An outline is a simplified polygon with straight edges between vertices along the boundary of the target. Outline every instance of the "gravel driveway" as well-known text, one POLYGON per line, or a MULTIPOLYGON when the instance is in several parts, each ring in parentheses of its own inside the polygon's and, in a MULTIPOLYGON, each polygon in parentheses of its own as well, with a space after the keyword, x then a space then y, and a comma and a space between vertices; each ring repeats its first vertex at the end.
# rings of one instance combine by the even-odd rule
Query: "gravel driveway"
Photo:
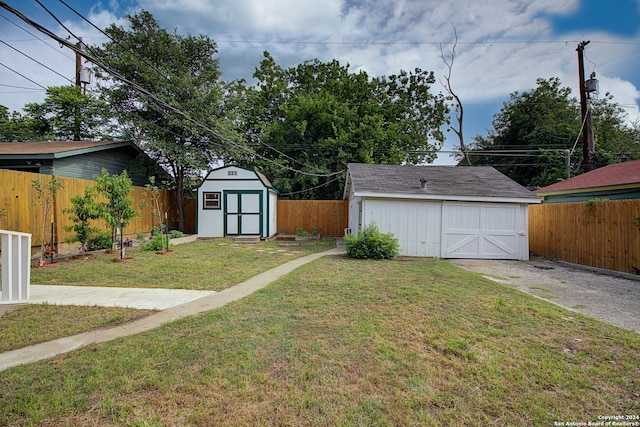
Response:
POLYGON ((467 270, 479 273, 494 281, 512 284, 522 291, 544 299, 561 306, 627 329, 633 330, 640 333, 640 276, 615 273, 572 264, 541 259, 525 261, 452 259, 448 261, 467 270))

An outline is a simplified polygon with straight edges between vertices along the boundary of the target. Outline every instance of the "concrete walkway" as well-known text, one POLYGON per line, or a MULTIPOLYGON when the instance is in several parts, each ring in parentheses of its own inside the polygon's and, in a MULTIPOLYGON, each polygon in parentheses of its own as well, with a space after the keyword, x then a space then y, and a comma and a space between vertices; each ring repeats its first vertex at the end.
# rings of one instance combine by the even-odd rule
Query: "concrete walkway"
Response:
POLYGON ((98 287, 86 286, 67 286, 31 285, 30 290, 29 304, 42 304, 88 306, 121 307, 154 310, 163 310, 190 302, 203 297, 213 295, 217 291, 206 291, 175 289, 139 288, 98 287))
MULTIPOLYGON (((172 321, 218 308, 247 296, 251 294, 305 264, 327 255, 336 255, 345 253, 344 248, 339 247, 293 260, 253 277, 248 280, 237 285, 219 292, 195 291, 190 292, 208 293, 178 305, 174 305, 157 313, 113 328, 99 329, 39 344, 8 352, 0 353, 0 371, 19 365, 39 361, 80 348, 89 344, 105 342, 121 337, 147 331, 172 321)), ((161 290, 137 289, 131 293, 142 291, 155 291, 159 296, 161 290)), ((112 288, 114 295, 124 291, 120 288, 112 288)), ((198 294, 183 294, 186 299, 198 294)), ((152 294, 146 293, 146 298, 153 298, 152 294)), ((95 298, 90 305, 97 305, 95 298)), ((97 288, 83 288, 90 291, 97 288)), ((116 305, 111 301, 111 306, 116 305)), ((110 288, 98 288, 106 290, 110 288)), ((185 292, 180 290, 176 292, 185 292)))

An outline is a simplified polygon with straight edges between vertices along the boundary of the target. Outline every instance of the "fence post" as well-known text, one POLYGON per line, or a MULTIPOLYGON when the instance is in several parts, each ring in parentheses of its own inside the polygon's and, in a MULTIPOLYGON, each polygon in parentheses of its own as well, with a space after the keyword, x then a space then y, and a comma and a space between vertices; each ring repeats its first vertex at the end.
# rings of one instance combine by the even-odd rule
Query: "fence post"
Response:
POLYGON ((4 230, 0 230, 2 245, 2 294, 0 298, 0 304, 10 304, 28 301, 30 286, 31 234, 4 230))

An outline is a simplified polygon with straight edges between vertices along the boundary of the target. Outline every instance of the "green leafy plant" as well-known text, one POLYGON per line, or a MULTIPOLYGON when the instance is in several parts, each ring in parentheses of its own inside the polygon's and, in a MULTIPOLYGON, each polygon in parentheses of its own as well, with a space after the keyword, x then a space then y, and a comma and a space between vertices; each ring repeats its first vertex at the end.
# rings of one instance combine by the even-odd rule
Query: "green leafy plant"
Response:
POLYGON ((71 241, 76 241, 80 243, 80 254, 84 254, 87 249, 87 242, 91 234, 98 230, 91 226, 91 221, 101 217, 101 212, 100 205, 94 201, 95 193, 94 187, 89 187, 85 188, 84 194, 75 196, 71 198, 72 207, 62 209, 63 213, 67 213, 72 221, 73 225, 64 226, 65 231, 76 233, 71 241))
POLYGON ((179 238, 184 236, 184 233, 178 230, 171 230, 169 234, 171 239, 179 238))
MULTIPOLYGON (((46 230, 47 220, 50 212, 53 208, 56 194, 59 189, 64 187, 64 180, 53 175, 47 180, 33 179, 31 182, 36 194, 37 199, 41 202, 43 216, 42 221, 41 258, 41 262, 43 262, 46 256, 46 230)), ((51 223, 55 222, 52 213, 51 218, 51 223)), ((51 255, 53 258, 53 248, 51 248, 51 255)), ((53 246, 53 242, 49 243, 53 246)))
MULTIPOLYGON (((154 235, 161 235, 161 231, 164 227, 163 220, 162 216, 163 208, 162 204, 160 200, 161 191, 157 185, 155 185, 155 177, 149 177, 150 183, 145 186, 145 187, 151 198, 153 206, 153 210, 152 210, 154 219, 157 225, 152 228, 157 229, 157 233, 151 233, 154 235)), ((163 238, 161 241, 162 246, 160 250, 164 251, 168 249, 168 239, 163 238)))
POLYGON ((359 259, 394 259, 399 253, 399 244, 397 239, 390 233, 381 233, 378 228, 375 222, 369 224, 359 231, 358 236, 350 234, 345 235, 345 248, 349 257, 359 259))
POLYGON ((132 189, 132 182, 125 170, 119 175, 110 175, 106 169, 102 169, 102 175, 96 177, 96 190, 107 198, 108 202, 102 204, 102 216, 111 226, 115 236, 119 230, 120 234, 120 258, 125 259, 124 238, 124 228, 139 214, 133 207, 133 198, 129 194, 132 189))
POLYGON ((296 236, 301 237, 315 237, 319 236, 319 234, 318 227, 314 226, 311 228, 311 232, 305 231, 302 227, 298 228, 297 233, 296 231, 296 236))
POLYGON ((297 233, 296 231, 296 236, 301 237, 310 237, 311 235, 311 234, 302 228, 298 228, 297 233))
POLYGON ((90 236, 87 241, 87 245, 89 250, 99 250, 110 249, 113 243, 112 240, 112 232, 100 230, 90 236))
POLYGON ((164 251, 168 250, 171 245, 165 239, 163 235, 156 235, 150 242, 145 243, 140 246, 142 250, 147 251, 164 251))

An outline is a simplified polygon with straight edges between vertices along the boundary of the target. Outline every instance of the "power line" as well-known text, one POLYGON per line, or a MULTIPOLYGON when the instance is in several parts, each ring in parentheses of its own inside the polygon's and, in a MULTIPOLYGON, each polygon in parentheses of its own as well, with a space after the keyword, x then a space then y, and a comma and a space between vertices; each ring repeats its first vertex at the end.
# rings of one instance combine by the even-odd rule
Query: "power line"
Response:
POLYGON ((2 40, 0 40, 0 44, 1 43, 17 52, 45 68, 72 83, 73 83, 73 81, 67 78, 67 77, 53 69, 44 64, 14 47, 10 45, 2 40))
MULTIPOLYGON (((36 35, 32 33, 25 28, 14 22, 8 18, 3 15, 0 15, 0 17, 4 19, 20 29, 46 45, 53 50, 71 60, 73 60, 74 59, 64 54, 64 52, 60 49, 50 45, 44 40, 40 38, 36 35)), ((11 41, 13 40, 8 40, 11 41)))
POLYGON ((40 91, 41 89, 32 88, 20 86, 4 84, 0 84, 0 86, 5 87, 7 87, 21 89, 29 90, 40 91))
POLYGON ((66 27, 51 11, 38 0, 34 0, 37 4, 41 6, 55 21, 70 34, 74 36, 77 40, 81 42, 81 40, 73 34, 73 32, 66 27))
POLYGON ((33 83, 43 89, 46 90, 46 88, 38 83, 22 74, 6 65, 2 63, 0 63, 0 66, 2 66, 13 72, 18 75, 33 83))
POLYGON ((90 20, 86 18, 76 10, 64 1, 63 0, 59 0, 59 1, 73 12, 79 17, 82 19, 109 39, 113 41, 114 41, 113 38, 100 28, 94 24, 90 20))
MULTIPOLYGON (((298 194, 300 194, 312 191, 316 189, 321 188, 330 184, 340 179, 340 177, 337 177, 325 183, 304 190, 279 194, 282 196, 290 196, 298 194)), ((340 172, 341 174, 346 173, 346 170, 340 172)))
MULTIPOLYGON (((413 42, 372 41, 368 40, 358 42, 358 41, 347 42, 343 41, 337 41, 333 42, 329 41, 299 40, 262 40, 231 39, 227 40, 219 40, 218 43, 266 44, 295 44, 318 45, 350 45, 355 46, 372 45, 395 46, 393 45, 406 46, 414 46, 435 45, 437 46, 451 43, 451 41, 445 42, 441 41, 425 42, 421 42, 417 41, 413 42)), ((578 43, 578 40, 483 40, 479 41, 457 41, 458 44, 484 45, 499 44, 561 44, 578 43)), ((640 42, 595 41, 591 43, 622 45, 640 45, 640 42)))
MULTIPOLYGON (((99 67, 109 74, 155 102, 158 106, 163 107, 176 114, 196 126, 208 132, 214 137, 263 160, 273 164, 278 167, 292 171, 303 175, 319 177, 330 177, 344 172, 345 170, 328 174, 324 174, 310 173, 283 165, 274 160, 261 155, 249 149, 245 146, 236 143, 223 135, 218 133, 209 127, 192 118, 186 113, 168 103, 141 86, 123 76, 118 72, 97 58, 88 54, 74 44, 60 37, 4 2, 0 0, 0 7, 4 8, 31 26, 60 43, 99 67)), ((60 21, 53 15, 55 20, 60 21)), ((74 34, 67 29, 72 35, 74 34)), ((35 0, 40 4, 39 0, 35 0)))

